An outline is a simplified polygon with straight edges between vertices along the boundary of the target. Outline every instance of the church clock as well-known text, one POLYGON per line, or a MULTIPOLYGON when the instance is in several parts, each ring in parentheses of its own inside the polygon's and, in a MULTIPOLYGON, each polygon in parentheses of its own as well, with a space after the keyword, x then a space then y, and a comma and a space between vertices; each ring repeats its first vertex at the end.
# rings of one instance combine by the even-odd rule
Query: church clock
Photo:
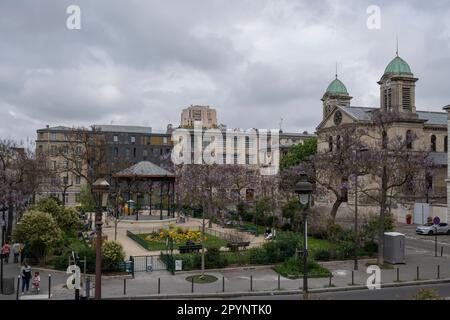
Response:
POLYGON ((334 123, 335 125, 339 125, 342 121, 342 113, 338 110, 337 110, 334 115, 334 123))

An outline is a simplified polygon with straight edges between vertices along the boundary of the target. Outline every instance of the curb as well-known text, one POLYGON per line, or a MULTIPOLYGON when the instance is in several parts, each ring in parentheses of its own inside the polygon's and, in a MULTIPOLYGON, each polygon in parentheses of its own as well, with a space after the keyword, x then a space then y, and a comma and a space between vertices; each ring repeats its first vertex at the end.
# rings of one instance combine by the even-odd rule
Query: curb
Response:
MULTIPOLYGON (((168 294, 157 294, 128 297, 105 297, 104 300, 139 300, 154 299, 158 300, 160 299, 199 298, 227 298, 247 296, 265 296, 286 295, 303 294, 303 290, 299 289, 291 289, 287 290, 273 290, 252 292, 250 291, 233 292, 201 293, 168 294)), ((380 285, 383 288, 424 285, 433 284, 450 283, 450 278, 447 279, 414 281, 403 282, 399 283, 387 283, 380 285)), ((334 292, 345 291, 366 290, 370 290, 365 286, 360 285, 358 286, 336 287, 328 288, 322 288, 310 289, 308 293, 317 293, 334 292)))
MULTIPOLYGON (((60 274, 67 275, 67 273, 65 271, 53 269, 43 268, 39 267, 35 267, 33 268, 42 271, 47 272, 50 274, 60 274)), ((132 275, 128 274, 124 275, 118 275, 108 276, 102 275, 102 279, 113 279, 117 278, 122 279, 132 279, 132 275)), ((95 274, 86 273, 86 276, 95 277, 95 274)), ((84 273, 80 273, 83 275, 84 275, 84 273)))
MULTIPOLYGON (((212 272, 234 271, 257 270, 260 269, 272 268, 276 266, 277 265, 262 265, 264 266, 258 265, 253 265, 255 266, 248 265, 250 266, 240 267, 221 268, 211 269, 205 269, 205 273, 212 272)), ((175 274, 176 275, 190 274, 201 273, 201 270, 190 270, 188 271, 176 271, 175 274)))

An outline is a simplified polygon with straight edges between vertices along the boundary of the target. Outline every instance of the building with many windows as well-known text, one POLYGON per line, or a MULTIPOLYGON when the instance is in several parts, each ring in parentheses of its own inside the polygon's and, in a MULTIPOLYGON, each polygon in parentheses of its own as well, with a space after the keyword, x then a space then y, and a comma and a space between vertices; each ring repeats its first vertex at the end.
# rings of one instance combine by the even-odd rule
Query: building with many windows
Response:
POLYGON ((182 110, 181 116, 181 120, 180 127, 190 128, 194 126, 195 121, 201 121, 204 128, 216 128, 218 124, 217 123, 217 119, 216 110, 207 106, 192 105, 187 108, 182 110))
POLYGON ((87 136, 100 137, 104 148, 104 168, 109 175, 142 161, 151 161, 158 164, 169 160, 172 147, 171 133, 154 133, 150 127, 113 125, 94 125, 90 128, 73 128, 61 126, 52 127, 48 126, 46 128, 37 130, 36 152, 46 156, 48 165, 53 174, 44 185, 38 196, 53 195, 57 197, 63 202, 72 206, 79 202, 79 197, 82 187, 86 185, 85 177, 89 175, 86 156, 83 156, 87 145, 81 141, 77 141, 75 136, 82 132, 87 136))

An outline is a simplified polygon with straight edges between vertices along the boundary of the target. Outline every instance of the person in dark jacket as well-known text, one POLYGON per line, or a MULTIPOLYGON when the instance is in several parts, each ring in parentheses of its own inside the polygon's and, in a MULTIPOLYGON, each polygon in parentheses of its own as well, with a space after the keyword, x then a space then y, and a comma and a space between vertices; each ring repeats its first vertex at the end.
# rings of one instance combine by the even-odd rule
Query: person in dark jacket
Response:
POLYGON ((22 287, 22 293, 23 295, 26 288, 27 295, 29 292, 29 286, 32 275, 32 270, 30 266, 29 266, 27 262, 24 262, 21 268, 22 287))

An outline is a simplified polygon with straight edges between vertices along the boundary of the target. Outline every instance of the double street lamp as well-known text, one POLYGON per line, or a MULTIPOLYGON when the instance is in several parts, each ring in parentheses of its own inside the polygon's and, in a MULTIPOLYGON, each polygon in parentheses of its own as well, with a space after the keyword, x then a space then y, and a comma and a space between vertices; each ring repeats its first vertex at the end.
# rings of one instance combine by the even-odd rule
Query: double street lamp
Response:
POLYGON ((102 209, 103 205, 107 206, 106 205, 109 189, 109 184, 104 178, 99 178, 93 183, 92 188, 92 193, 96 195, 97 204, 97 208, 95 216, 96 234, 96 265, 95 288, 95 299, 100 301, 101 297, 101 281, 102 259, 102 255, 101 251, 102 243, 102 214, 103 210, 102 209))
POLYGON ((311 195, 313 191, 313 185, 309 182, 306 174, 302 173, 299 180, 295 186, 294 191, 298 197, 302 210, 303 220, 304 218, 304 230, 303 253, 303 292, 305 295, 308 291, 308 257, 307 226, 307 218, 308 214, 307 210, 309 209, 311 199, 311 195))

